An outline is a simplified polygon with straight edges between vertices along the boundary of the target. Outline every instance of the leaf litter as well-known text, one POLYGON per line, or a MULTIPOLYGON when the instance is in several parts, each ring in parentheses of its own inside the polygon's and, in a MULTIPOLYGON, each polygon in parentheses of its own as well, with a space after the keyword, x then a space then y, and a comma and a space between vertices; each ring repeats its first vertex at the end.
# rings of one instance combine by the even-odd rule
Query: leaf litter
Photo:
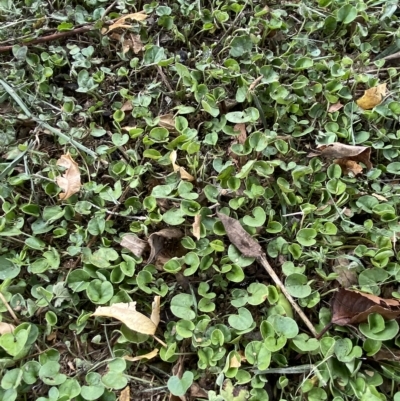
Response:
POLYGON ((378 313, 386 320, 394 319, 400 316, 400 301, 395 299, 385 299, 374 295, 341 288, 335 295, 331 303, 332 315, 331 323, 332 323, 342 326, 359 324, 367 321, 368 317, 371 313, 378 313))
POLYGON ((66 200, 76 193, 80 191, 81 185, 81 177, 78 164, 74 161, 69 153, 67 153, 59 158, 56 164, 61 167, 63 167, 67 170, 61 175, 56 178, 57 185, 64 191, 58 195, 61 200, 66 200))
POLYGON ((365 110, 369 110, 373 108, 381 103, 385 97, 387 88, 387 84, 383 83, 367 90, 365 90, 364 95, 356 101, 358 106, 365 110))

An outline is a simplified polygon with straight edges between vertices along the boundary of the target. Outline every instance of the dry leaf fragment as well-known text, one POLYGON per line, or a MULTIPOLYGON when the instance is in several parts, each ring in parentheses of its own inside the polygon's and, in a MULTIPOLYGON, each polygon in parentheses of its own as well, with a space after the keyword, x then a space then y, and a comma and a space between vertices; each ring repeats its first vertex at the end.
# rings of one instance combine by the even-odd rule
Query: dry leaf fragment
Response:
POLYGON ((170 155, 170 160, 171 160, 174 172, 178 172, 179 171, 181 178, 181 179, 186 180, 190 182, 195 180, 195 178, 190 174, 186 172, 186 170, 182 167, 178 166, 176 163, 177 156, 177 152, 174 150, 173 150, 170 155))
POLYGON ((124 359, 132 362, 137 361, 144 359, 148 359, 149 360, 157 356, 159 351, 158 349, 154 349, 154 350, 146 354, 141 355, 134 357, 125 356, 123 357, 124 359))
POLYGON ((338 274, 337 280, 343 288, 347 288, 358 283, 358 277, 355 269, 349 267, 349 260, 343 255, 337 258, 336 258, 332 268, 333 271, 338 274))
POLYGON ((388 320, 396 318, 400 316, 400 301, 393 299, 384 299, 374 295, 344 289, 340 289, 335 295, 332 301, 332 317, 331 322, 341 326, 357 324, 367 321, 369 314, 374 313, 379 313, 383 318, 388 320))
POLYGON ((102 31, 103 34, 108 33, 115 29, 120 28, 131 28, 131 25, 124 24, 126 20, 129 19, 137 21, 142 21, 144 20, 149 16, 143 12, 138 12, 140 13, 134 13, 125 15, 120 18, 111 25, 108 29, 104 28, 102 31))
POLYGON ((334 163, 337 164, 341 167, 343 174, 347 175, 351 173, 355 176, 362 173, 363 169, 362 166, 353 160, 343 159, 338 159, 334 160, 334 163))
POLYGON ((190 396, 195 399, 199 398, 203 398, 208 399, 208 392, 201 387, 195 382, 193 382, 190 388, 190 396))
POLYGON ((127 100, 122 106, 120 110, 125 112, 126 111, 130 111, 134 108, 133 107, 131 100, 127 100))
POLYGON ((236 246, 241 253, 246 257, 252 257, 256 258, 262 256, 263 252, 261 246, 253 239, 251 235, 247 233, 241 225, 239 221, 228 216, 224 214, 217 212, 217 215, 221 221, 225 229, 227 235, 232 244, 236 246))
POLYGON ((99 316, 110 317, 118 320, 125 324, 130 329, 143 334, 154 335, 160 318, 156 319, 157 313, 159 314, 159 300, 156 299, 160 296, 155 296, 153 304, 153 307, 158 308, 158 313, 157 310, 154 317, 152 312, 152 318, 149 318, 136 310, 136 302, 124 303, 117 303, 107 307, 98 307, 92 315, 93 316, 99 316))
POLYGON ((148 264, 152 262, 162 251, 164 247, 165 242, 169 240, 176 240, 182 238, 183 234, 179 229, 175 228, 167 228, 151 234, 148 241, 151 250, 149 258, 147 262, 148 264))
POLYGON ((198 240, 200 239, 201 233, 201 214, 200 216, 199 214, 194 217, 194 222, 192 226, 193 232, 193 236, 198 240))
MULTIPOLYGON (((328 145, 321 145, 317 147, 317 150, 321 156, 332 159, 347 160, 351 160, 355 162, 362 162, 366 166, 368 170, 372 168, 372 163, 370 162, 371 148, 369 147, 348 145, 336 142, 328 145)), ((313 153, 308 155, 309 157, 317 154, 313 153)))
POLYGON ((362 108, 362 109, 367 110, 371 109, 380 104, 384 98, 386 94, 387 83, 384 83, 364 91, 364 95, 356 101, 357 105, 362 108))
POLYGON ((330 106, 328 110, 328 112, 334 112, 339 110, 344 106, 339 102, 336 103, 331 105, 330 106))
POLYGON ((239 368, 241 366, 241 362, 240 358, 237 357, 236 354, 233 354, 231 358, 230 357, 229 366, 231 368, 239 368))
POLYGON ((141 39, 140 35, 131 35, 131 40, 133 45, 132 48, 135 54, 137 54, 143 50, 144 50, 144 46, 141 40, 141 39))
POLYGON ((382 201, 388 201, 388 199, 381 195, 374 193, 370 194, 379 200, 382 201))
POLYGON ((8 333, 12 333, 16 327, 11 324, 3 322, 0 322, 0 335, 6 334, 8 333))
POLYGON ((170 113, 167 114, 159 116, 159 121, 158 125, 161 127, 165 128, 169 131, 172 132, 176 132, 175 121, 174 114, 170 113))
POLYGON ((149 246, 147 241, 142 240, 135 235, 133 234, 127 234, 125 235, 124 235, 121 242, 121 246, 126 248, 133 253, 136 257, 141 257, 144 251, 148 249, 149 246))
POLYGON ((66 200, 74 194, 80 191, 81 183, 81 179, 78 164, 73 160, 69 152, 65 155, 62 155, 58 160, 56 164, 59 166, 66 168, 66 170, 63 175, 57 177, 56 179, 57 185, 64 191, 58 195, 61 200, 66 200))
POLYGON ((119 397, 119 401, 130 401, 130 389, 129 385, 128 385, 121 391, 119 397))
POLYGON ((156 327, 159 325, 160 319, 160 301, 161 297, 159 296, 155 296, 152 305, 152 312, 150 318, 150 320, 154 323, 156 327))
POLYGON ((247 138, 246 125, 243 123, 237 123, 234 127, 234 131, 239 132, 239 135, 236 137, 237 143, 242 144, 244 144, 247 138))

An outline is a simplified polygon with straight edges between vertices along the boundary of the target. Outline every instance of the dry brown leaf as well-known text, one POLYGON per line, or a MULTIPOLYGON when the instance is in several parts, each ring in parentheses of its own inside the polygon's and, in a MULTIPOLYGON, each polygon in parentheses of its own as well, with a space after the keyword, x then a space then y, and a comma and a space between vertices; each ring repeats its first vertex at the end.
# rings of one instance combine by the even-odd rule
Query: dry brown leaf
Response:
POLYGON ((159 351, 158 349, 154 349, 154 350, 146 354, 140 355, 135 357, 125 356, 123 357, 124 359, 132 362, 137 361, 144 359, 145 359, 149 360, 157 356, 159 351))
POLYGON ((239 358, 234 354, 233 354, 230 359, 229 362, 229 367, 232 368, 239 368, 241 366, 241 362, 240 358, 239 358))
POLYGON ((246 257, 252 257, 256 258, 262 256, 263 252, 261 246, 255 241, 251 235, 247 233, 241 225, 239 221, 228 216, 224 214, 217 212, 217 215, 221 221, 225 229, 227 235, 232 244, 236 246, 241 253, 246 257))
POLYGON ((370 194, 379 200, 382 201, 388 201, 388 199, 381 195, 374 193, 370 194))
POLYGON ((138 128, 135 126, 123 126, 125 127, 121 127, 121 129, 128 131, 138 128))
POLYGON ((236 136, 237 143, 242 144, 244 144, 247 138, 246 125, 243 123, 237 123, 234 127, 234 131, 239 132, 239 134, 240 135, 236 136))
POLYGON ((349 260, 343 255, 337 258, 336 258, 332 267, 333 272, 338 274, 337 280, 343 288, 347 288, 358 283, 358 278, 357 273, 355 269, 349 268, 349 260))
POLYGON ((159 116, 159 121, 158 125, 161 127, 165 128, 169 131, 172 132, 176 132, 175 121, 174 114, 170 113, 167 114, 159 116))
MULTIPOLYGON (((128 328, 135 331, 143 334, 154 335, 156 330, 157 326, 154 321, 147 317, 143 314, 136 311, 136 302, 131 302, 129 303, 117 303, 107 307, 98 307, 92 315, 93 316, 97 316, 110 317, 118 320, 125 324, 128 328)), ((156 299, 160 297, 156 296, 154 300, 153 306, 157 304, 156 299)), ((159 303, 158 306, 159 309, 159 303)))
POLYGON ((400 301, 393 299, 384 299, 374 295, 344 289, 340 289, 335 295, 332 301, 332 317, 331 322, 341 326, 358 324, 367 321, 369 314, 374 313, 379 313, 383 318, 388 320, 396 318, 400 316, 400 301))
MULTIPOLYGON (((321 156, 332 159, 340 159, 351 160, 357 162, 362 162, 366 166, 368 170, 372 168, 372 163, 370 162, 371 148, 369 147, 348 145, 336 142, 328 145, 321 145, 317 147, 317 151, 319 151, 321 156)), ((316 153, 313 153, 312 156, 316 155, 316 153)), ((310 153, 308 156, 310 157, 310 153)))
POLYGON ((199 215, 194 216, 194 222, 192 226, 193 234, 193 236, 198 240, 199 240, 201 236, 201 215, 197 214, 199 215))
POLYGON ((133 253, 136 257, 141 257, 144 251, 147 250, 149 246, 147 241, 142 240, 135 235, 133 234, 127 234, 125 235, 124 235, 121 241, 121 246, 126 248, 133 253))
MULTIPOLYGON (((130 111, 134 108, 133 107, 131 100, 127 100, 122 106, 120 110, 125 112, 126 111, 130 111)), ((124 128, 126 128, 125 126, 124 128)), ((129 128, 131 128, 130 126, 129 128)))
POLYGON ((152 305, 152 312, 150 318, 150 319, 154 324, 157 327, 159 325, 160 319, 160 301, 161 297, 159 296, 155 296, 152 305))
POLYGON ((195 178, 190 174, 182 167, 181 167, 176 164, 177 156, 177 152, 174 150, 173 150, 170 155, 170 160, 172 163, 173 168, 174 172, 178 172, 179 171, 181 178, 181 179, 186 180, 190 182, 195 180, 195 178))
POLYGON ((142 21, 144 20, 149 16, 143 12, 139 12, 141 13, 134 13, 125 15, 120 18, 107 28, 102 29, 102 34, 108 33, 115 29, 120 28, 130 28, 133 26, 125 24, 125 20, 129 19, 137 21, 142 21))
POLYGON ((195 382, 193 382, 190 388, 190 395, 191 397, 196 399, 199 398, 203 398, 208 399, 208 392, 201 387, 195 382))
POLYGON ((328 110, 328 112, 334 112, 339 110, 344 106, 339 102, 336 103, 331 105, 330 106, 328 110))
POLYGON ((0 322, 0 335, 6 334, 8 333, 12 333, 16 327, 11 324, 3 322, 0 322))
POLYGON ((183 237, 183 233, 179 229, 175 228, 167 228, 151 234, 148 241, 151 250, 149 258, 147 262, 148 264, 153 262, 157 255, 159 255, 162 251, 167 240, 177 240, 183 237))
POLYGON ((364 91, 364 95, 356 101, 357 105, 362 108, 362 109, 367 110, 371 109, 380 104, 384 98, 386 94, 387 83, 384 83, 364 91))
POLYGON ((337 159, 333 161, 335 162, 334 163, 339 165, 341 167, 343 174, 348 175, 351 173, 355 176, 362 173, 363 171, 363 167, 353 160, 345 159, 337 159))
POLYGON ((135 54, 137 54, 143 50, 144 50, 144 46, 141 40, 140 35, 135 35, 131 34, 129 38, 124 38, 122 42, 122 47, 124 55, 125 54, 130 50, 132 49, 135 54))
POLYGON ((121 391, 119 397, 119 401, 130 401, 130 389, 129 385, 128 385, 121 391))
POLYGON ((66 168, 66 170, 63 175, 57 177, 56 180, 57 185, 64 191, 58 195, 61 200, 67 199, 80 190, 81 186, 81 178, 78 165, 71 157, 69 153, 65 154, 67 155, 62 155, 58 160, 56 164, 59 166, 66 168))

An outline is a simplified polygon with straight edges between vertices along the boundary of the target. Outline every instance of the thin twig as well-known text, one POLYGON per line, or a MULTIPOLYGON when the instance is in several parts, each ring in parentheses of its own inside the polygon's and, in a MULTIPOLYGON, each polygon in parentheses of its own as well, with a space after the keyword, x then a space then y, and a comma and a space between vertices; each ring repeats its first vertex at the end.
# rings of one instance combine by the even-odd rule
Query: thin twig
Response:
POLYGON ((280 289, 292 306, 308 328, 314 337, 318 337, 318 334, 310 321, 286 289, 284 285, 271 266, 267 260, 264 255, 257 257, 257 259, 259 262, 266 270, 272 279, 275 283, 280 289))
POLYGON ((16 323, 19 325, 20 323, 19 319, 17 317, 7 301, 2 293, 0 291, 0 299, 6 307, 8 311, 16 323))
MULTIPOLYGON (((69 31, 59 32, 34 39, 25 42, 19 43, 24 46, 29 46, 42 43, 58 40, 70 36, 75 35, 89 31, 93 29, 93 25, 86 25, 81 27, 69 31)), ((6 46, 0 46, 0 53, 10 51, 15 45, 8 45, 6 46)))

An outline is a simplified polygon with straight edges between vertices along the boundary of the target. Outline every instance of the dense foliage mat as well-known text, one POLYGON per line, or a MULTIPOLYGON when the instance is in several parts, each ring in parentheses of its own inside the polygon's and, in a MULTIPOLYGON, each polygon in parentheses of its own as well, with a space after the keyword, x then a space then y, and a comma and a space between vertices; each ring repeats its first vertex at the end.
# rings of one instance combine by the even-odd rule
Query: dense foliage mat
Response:
POLYGON ((400 338, 398 320, 400 313, 399 193, 400 153, 399 13, 397 0, 298 0, 273 2, 252 0, 170 0, 163 2, 135 0, 25 1, 0 0, 0 282, 0 400, 82 400, 177 399, 315 401, 400 400, 400 338))

